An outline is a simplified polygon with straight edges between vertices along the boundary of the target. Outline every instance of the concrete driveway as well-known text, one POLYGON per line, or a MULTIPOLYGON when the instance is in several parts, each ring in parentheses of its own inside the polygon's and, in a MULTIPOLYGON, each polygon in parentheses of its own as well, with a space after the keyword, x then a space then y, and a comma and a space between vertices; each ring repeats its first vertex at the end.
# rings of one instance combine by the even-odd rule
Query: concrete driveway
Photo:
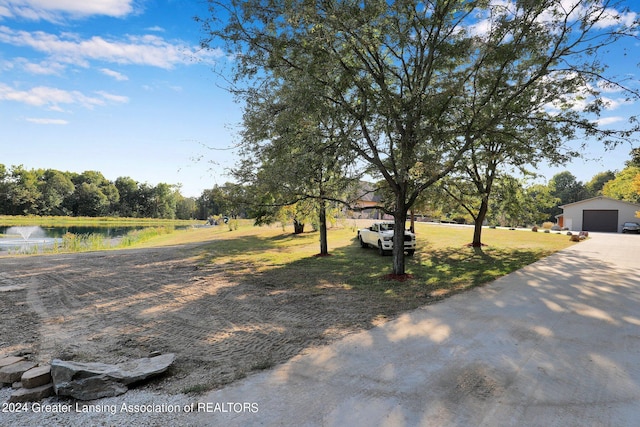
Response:
POLYGON ((350 336, 332 345, 309 352, 271 370, 262 372, 202 398, 196 421, 204 425, 247 426, 254 425, 287 426, 640 426, 640 280, 638 274, 640 251, 640 235, 595 234, 590 239, 481 288, 455 296, 441 303, 412 311, 381 327, 350 336))

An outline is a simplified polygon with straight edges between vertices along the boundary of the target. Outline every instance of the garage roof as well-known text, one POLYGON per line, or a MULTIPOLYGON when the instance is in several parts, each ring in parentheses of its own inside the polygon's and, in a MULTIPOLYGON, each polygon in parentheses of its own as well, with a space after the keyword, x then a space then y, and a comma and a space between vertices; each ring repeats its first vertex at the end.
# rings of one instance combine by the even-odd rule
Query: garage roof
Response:
POLYGON ((634 206, 639 209, 640 209, 640 204, 633 203, 616 199, 611 198, 603 196, 598 196, 592 198, 586 199, 579 201, 559 206, 559 207, 563 209, 566 207, 588 202, 596 200, 607 200, 624 204, 628 204, 629 205, 634 206))

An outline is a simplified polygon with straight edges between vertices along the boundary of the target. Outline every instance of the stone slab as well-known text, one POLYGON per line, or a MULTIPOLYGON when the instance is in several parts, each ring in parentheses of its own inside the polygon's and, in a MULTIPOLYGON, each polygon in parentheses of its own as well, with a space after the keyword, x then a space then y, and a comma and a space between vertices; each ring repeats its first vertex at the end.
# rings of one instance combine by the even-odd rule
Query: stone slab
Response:
POLYGON ((37 364, 32 362, 26 361, 21 361, 4 367, 0 369, 0 383, 11 384, 20 381, 22 374, 30 369, 34 368, 37 364))
POLYGON ((6 366, 25 360, 24 357, 14 356, 6 356, 8 357, 1 358, 0 361, 0 369, 6 366))
POLYGON ((28 389, 38 387, 52 382, 51 371, 51 365, 44 365, 42 366, 36 367, 27 371, 22 375, 21 380, 23 387, 28 389))
POLYGON ((27 402, 36 401, 52 396, 54 393, 53 383, 49 383, 35 388, 26 389, 28 388, 22 388, 17 390, 12 393, 9 399, 9 402, 27 402))

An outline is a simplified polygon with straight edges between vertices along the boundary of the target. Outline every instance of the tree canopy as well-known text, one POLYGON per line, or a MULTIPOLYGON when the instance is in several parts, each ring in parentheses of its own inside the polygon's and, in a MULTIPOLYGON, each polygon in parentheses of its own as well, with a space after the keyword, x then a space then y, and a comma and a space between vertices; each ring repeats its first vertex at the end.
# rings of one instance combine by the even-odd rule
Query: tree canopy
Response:
POLYGON ((196 217, 195 201, 185 198, 180 194, 178 186, 161 183, 154 186, 136 181, 129 177, 118 177, 114 183, 104 177, 103 173, 96 171, 86 171, 80 174, 49 169, 26 169, 21 165, 8 168, 0 163, 0 215, 21 215, 102 216, 143 217, 174 219, 190 219, 196 217))
MULTIPOLYGON (((579 137, 594 138, 613 145, 638 129, 633 119, 626 129, 601 130, 596 121, 607 105, 602 92, 613 87, 631 97, 639 95, 614 76, 606 74, 599 52, 624 37, 634 37, 638 23, 629 21, 614 1, 589 0, 570 2, 555 0, 500 2, 477 0, 384 1, 326 0, 311 2, 304 0, 209 0, 211 17, 199 18, 207 33, 202 46, 216 49, 219 41, 225 42, 229 54, 235 57, 233 74, 237 89, 264 87, 266 81, 280 88, 293 87, 330 106, 345 122, 357 125, 357 136, 343 141, 371 171, 385 181, 393 195, 393 213, 397 229, 404 229, 407 212, 421 193, 449 174, 471 149, 484 141, 505 141, 514 161, 533 150, 553 161, 562 161, 568 153, 565 142, 579 137)), ((393 273, 404 274, 402 233, 395 233, 393 273)))

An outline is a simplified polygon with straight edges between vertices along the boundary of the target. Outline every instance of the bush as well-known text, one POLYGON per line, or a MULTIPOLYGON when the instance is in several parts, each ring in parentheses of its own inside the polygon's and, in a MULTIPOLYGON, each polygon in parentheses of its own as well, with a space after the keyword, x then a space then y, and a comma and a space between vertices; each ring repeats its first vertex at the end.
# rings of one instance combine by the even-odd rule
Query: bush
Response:
POLYGON ((549 221, 542 223, 542 228, 545 229, 551 229, 554 225, 554 223, 549 221))

